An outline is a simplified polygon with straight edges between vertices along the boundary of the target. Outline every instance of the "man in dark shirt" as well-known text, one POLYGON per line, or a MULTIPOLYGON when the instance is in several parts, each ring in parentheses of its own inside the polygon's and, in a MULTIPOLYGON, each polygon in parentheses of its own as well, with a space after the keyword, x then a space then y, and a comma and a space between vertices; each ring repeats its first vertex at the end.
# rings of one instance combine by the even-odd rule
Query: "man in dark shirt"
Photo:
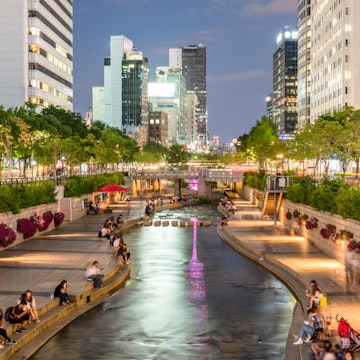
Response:
POLYGON ((13 308, 12 315, 9 322, 13 324, 16 324, 16 333, 21 335, 24 331, 28 331, 27 330, 24 326, 25 323, 24 316, 25 318, 29 311, 29 309, 25 310, 23 309, 27 306, 27 302, 23 299, 20 303, 13 308))

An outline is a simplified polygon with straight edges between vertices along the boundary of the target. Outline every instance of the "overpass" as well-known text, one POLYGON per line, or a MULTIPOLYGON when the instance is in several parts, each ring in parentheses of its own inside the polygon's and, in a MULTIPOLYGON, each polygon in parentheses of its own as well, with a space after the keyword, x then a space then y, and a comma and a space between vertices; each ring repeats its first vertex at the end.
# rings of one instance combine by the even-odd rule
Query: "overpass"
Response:
POLYGON ((212 169, 202 168, 199 171, 191 170, 134 170, 128 173, 132 183, 132 191, 134 195, 138 195, 148 190, 155 192, 161 192, 162 188, 161 180, 165 179, 170 180, 174 180, 174 192, 176 196, 181 194, 180 180, 197 181, 198 185, 199 196, 206 196, 210 197, 211 193, 211 182, 216 182, 229 183, 232 189, 236 190, 240 187, 243 180, 243 173, 238 171, 234 171, 231 169, 212 169))

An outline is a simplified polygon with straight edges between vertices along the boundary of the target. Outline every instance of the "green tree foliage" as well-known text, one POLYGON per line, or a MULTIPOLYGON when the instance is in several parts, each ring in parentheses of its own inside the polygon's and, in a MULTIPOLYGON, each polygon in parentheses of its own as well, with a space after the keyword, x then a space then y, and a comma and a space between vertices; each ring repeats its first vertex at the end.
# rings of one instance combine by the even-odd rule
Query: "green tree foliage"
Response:
POLYGON ((266 180, 267 176, 268 176, 264 170, 260 170, 259 172, 248 172, 244 173, 244 179, 243 181, 244 185, 254 188, 260 191, 264 191, 264 190, 266 186, 266 180))
POLYGON ((121 173, 112 173, 110 174, 106 173, 103 174, 95 175, 86 177, 78 176, 71 176, 65 186, 64 193, 65 196, 68 197, 80 196, 84 194, 88 194, 94 192, 100 187, 110 184, 124 185, 124 175, 121 173))
POLYGON ((252 128, 246 140, 247 155, 250 159, 254 159, 258 161, 260 168, 266 168, 266 159, 275 159, 278 151, 278 145, 280 141, 278 138, 276 128, 274 124, 264 115, 261 120, 262 121, 257 121, 256 125, 252 128))
POLYGON ((173 144, 170 148, 167 154, 167 162, 171 164, 177 164, 187 162, 191 157, 190 153, 186 151, 185 147, 182 145, 177 144, 173 144))

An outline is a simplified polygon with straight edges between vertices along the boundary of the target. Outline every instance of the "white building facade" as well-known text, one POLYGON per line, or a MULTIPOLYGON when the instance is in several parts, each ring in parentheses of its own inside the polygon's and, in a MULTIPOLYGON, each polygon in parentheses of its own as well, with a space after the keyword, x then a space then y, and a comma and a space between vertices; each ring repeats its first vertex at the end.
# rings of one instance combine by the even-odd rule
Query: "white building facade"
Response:
POLYGON ((312 28, 311 41, 311 111, 310 118, 312 123, 320 116, 324 114, 339 110, 345 106, 352 106, 359 110, 360 106, 360 24, 359 20, 360 12, 360 1, 356 0, 338 0, 334 1, 322 0, 312 1, 311 8, 311 24, 312 28))
POLYGON ((124 55, 131 51, 133 48, 133 42, 123 35, 115 35, 110 37, 110 57, 104 59, 104 65, 104 121, 108 126, 122 129, 122 66, 124 55))
POLYGON ((39 0, 1 0, 0 14, 0 104, 6 108, 23 106, 27 102, 33 103, 38 111, 50 105, 59 106, 69 111, 73 111, 73 22, 72 17, 73 11, 72 0, 61 0, 46 2, 39 0))

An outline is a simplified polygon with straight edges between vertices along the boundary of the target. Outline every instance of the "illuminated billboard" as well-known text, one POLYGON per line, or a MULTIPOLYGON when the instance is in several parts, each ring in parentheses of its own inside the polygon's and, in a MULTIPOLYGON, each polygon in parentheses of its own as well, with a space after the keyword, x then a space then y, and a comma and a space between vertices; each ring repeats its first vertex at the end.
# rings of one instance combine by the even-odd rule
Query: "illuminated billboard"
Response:
POLYGON ((149 97, 172 98, 175 96, 175 83, 148 83, 148 93, 149 97))

